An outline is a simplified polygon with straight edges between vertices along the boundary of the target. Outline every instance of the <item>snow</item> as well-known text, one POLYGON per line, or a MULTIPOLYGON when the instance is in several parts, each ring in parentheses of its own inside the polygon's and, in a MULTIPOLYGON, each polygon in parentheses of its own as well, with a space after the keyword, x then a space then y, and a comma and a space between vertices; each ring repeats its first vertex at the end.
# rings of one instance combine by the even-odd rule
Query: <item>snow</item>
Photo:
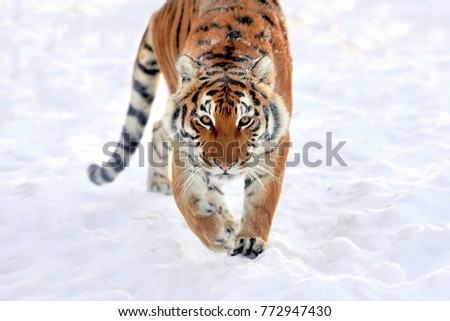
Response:
MULTIPOLYGON (((282 1, 288 20, 294 63, 294 112, 291 129, 294 145, 290 158, 311 140, 325 145, 326 132, 333 132, 333 147, 340 141, 348 141, 339 153, 349 166, 307 167, 303 164, 288 169, 283 193, 273 227, 269 249, 254 261, 212 252, 203 247, 187 226, 175 205, 172 197, 146 192, 147 169, 139 167, 137 159, 113 184, 99 188, 88 181, 85 168, 91 163, 105 160, 101 148, 105 142, 117 140, 126 110, 132 65, 137 46, 149 16, 163 1, 123 0, 59 1, 53 0, 0 1, 0 103, 0 300, 450 300, 450 140, 450 89, 450 5, 446 0, 412 1, 390 0, 282 1)), ((240 214, 242 205, 241 182, 235 182, 228 189, 234 209, 240 214)), ((167 98, 166 88, 162 84, 152 114, 152 122, 161 115, 167 98)), ((325 148, 310 154, 310 160, 325 159, 325 148)))

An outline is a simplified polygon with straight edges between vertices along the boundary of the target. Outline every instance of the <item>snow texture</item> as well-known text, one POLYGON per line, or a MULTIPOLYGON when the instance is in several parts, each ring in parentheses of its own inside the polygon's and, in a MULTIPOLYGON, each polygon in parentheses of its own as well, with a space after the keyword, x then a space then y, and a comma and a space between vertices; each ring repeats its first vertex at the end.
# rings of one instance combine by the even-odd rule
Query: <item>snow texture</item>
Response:
MULTIPOLYGON (((138 167, 138 159, 111 185, 99 187, 89 182, 85 169, 90 163, 106 160, 102 152, 103 143, 117 140, 126 112, 134 54, 151 13, 164 1, 126 0, 59 1, 55 0, 3 1, 0 6, 0 299, 7 300, 450 300, 450 6, 447 0, 384 0, 282 1, 288 22, 294 63, 294 111, 291 129, 294 144, 290 160, 311 140, 325 145, 326 132, 333 132, 333 147, 340 141, 348 141, 339 153, 347 165, 308 167, 303 164, 288 168, 283 192, 273 227, 269 249, 254 261, 215 253, 206 249, 188 228, 171 197, 145 191, 147 168, 138 167)), ((243 183, 235 182, 227 189, 234 211, 241 213, 243 183)), ((167 97, 166 86, 161 84, 152 114, 151 123, 162 115, 167 97)), ((309 155, 311 160, 325 159, 325 148, 309 155)), ((145 141, 149 140, 151 130, 146 130, 145 141)))

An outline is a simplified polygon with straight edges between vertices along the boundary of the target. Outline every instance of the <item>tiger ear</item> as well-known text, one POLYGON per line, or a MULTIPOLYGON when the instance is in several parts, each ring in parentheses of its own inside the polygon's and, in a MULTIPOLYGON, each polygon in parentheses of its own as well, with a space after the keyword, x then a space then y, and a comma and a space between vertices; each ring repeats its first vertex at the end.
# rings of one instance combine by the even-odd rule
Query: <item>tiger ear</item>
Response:
POLYGON ((184 54, 178 58, 176 65, 176 68, 180 78, 181 82, 183 83, 192 81, 197 74, 199 70, 199 63, 195 59, 188 55, 184 54))
POLYGON ((274 69, 274 65, 272 59, 268 56, 264 56, 254 61, 254 62, 251 70, 254 76, 261 81, 265 81, 274 69))

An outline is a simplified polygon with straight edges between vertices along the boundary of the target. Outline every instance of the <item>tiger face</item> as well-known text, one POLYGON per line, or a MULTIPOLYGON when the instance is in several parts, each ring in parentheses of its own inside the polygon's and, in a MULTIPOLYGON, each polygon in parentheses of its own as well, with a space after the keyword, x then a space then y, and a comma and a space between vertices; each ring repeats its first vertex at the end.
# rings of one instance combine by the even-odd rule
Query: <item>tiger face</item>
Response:
POLYGON ((288 112, 282 100, 273 90, 273 82, 275 75, 272 60, 267 56, 248 62, 247 66, 242 67, 225 63, 219 63, 205 68, 201 62, 186 55, 179 57, 176 67, 179 75, 179 90, 170 99, 168 111, 164 118, 166 127, 171 136, 184 143, 188 148, 188 158, 191 164, 208 174, 223 178, 233 178, 263 165, 262 156, 268 154, 277 147, 287 130, 289 121, 288 112))

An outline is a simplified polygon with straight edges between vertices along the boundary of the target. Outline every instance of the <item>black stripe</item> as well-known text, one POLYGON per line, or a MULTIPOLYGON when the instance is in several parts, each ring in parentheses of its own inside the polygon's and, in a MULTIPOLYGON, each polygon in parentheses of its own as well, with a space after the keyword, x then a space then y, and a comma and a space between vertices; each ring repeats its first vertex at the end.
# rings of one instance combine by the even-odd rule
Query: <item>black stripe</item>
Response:
POLYGON ((151 93, 147 92, 147 91, 146 87, 137 80, 134 80, 133 83, 133 89, 137 91, 135 92, 138 92, 145 101, 145 102, 149 104, 153 102, 154 98, 154 97, 151 93))
POLYGON ((139 144, 139 142, 141 137, 133 137, 129 132, 129 131, 124 128, 122 132, 121 136, 123 139, 123 145, 119 143, 119 147, 120 147, 125 151, 131 154, 134 153, 139 144))
POLYGON ((252 18, 249 16, 236 16, 235 19, 240 23, 246 25, 251 25, 253 22, 252 18))
POLYGON ((219 83, 222 83, 222 86, 228 86, 228 83, 231 83, 232 85, 236 85, 244 89, 246 88, 245 84, 241 82, 228 77, 229 76, 226 76, 219 78, 207 84, 207 88, 213 87, 215 85, 219 83))
POLYGON ((205 163, 210 166, 213 164, 202 154, 200 154, 200 156, 205 163))
POLYGON ((207 55, 203 58, 206 60, 223 59, 225 59, 230 60, 236 62, 241 62, 250 60, 250 57, 247 55, 241 55, 237 57, 236 56, 232 56, 220 53, 218 53, 214 54, 207 55))
MULTIPOLYGON (((242 253, 244 246, 244 244, 241 245, 233 250, 232 254, 230 255, 233 256, 237 256, 237 255, 242 253)), ((242 238, 241 240, 243 241, 242 238)))
POLYGON ((210 30, 211 29, 222 29, 225 27, 216 23, 213 23, 209 25, 205 25, 198 27, 196 31, 199 32, 206 32, 210 30))
POLYGON ((206 95, 211 96, 215 95, 218 91, 219 93, 219 90, 211 90, 207 92, 206 95))
POLYGON ((180 107, 176 107, 176 108, 172 116, 172 128, 175 132, 177 130, 176 123, 181 111, 180 107))
POLYGON ((224 191, 223 193, 217 186, 213 185, 212 186, 208 186, 208 190, 210 191, 214 191, 222 195, 224 195, 224 191))
POLYGON ((115 161, 114 165, 112 165, 115 172, 118 173, 119 173, 124 170, 125 166, 126 166, 125 161, 125 156, 123 161, 122 158, 120 154, 116 152, 114 152, 112 156, 115 160, 115 161))
POLYGON ((265 127, 265 131, 266 133, 264 134, 267 134, 268 130, 269 116, 269 108, 268 106, 264 106, 263 109, 265 120, 266 122, 265 127))
POLYGON ((260 13, 261 18, 262 18, 268 22, 271 26, 274 26, 274 23, 266 14, 260 13))
POLYGON ((162 146, 164 150, 170 150, 171 148, 168 142, 163 142, 162 146))
POLYGON ((101 167, 100 170, 100 175, 102 179, 106 182, 108 182, 108 183, 113 181, 115 179, 111 177, 110 177, 105 168, 101 167))
POLYGON ((151 52, 154 52, 153 48, 148 44, 146 43, 144 43, 144 49, 145 49, 151 52))
POLYGON ((276 106, 272 104, 270 105, 272 114, 274 119, 273 120, 274 125, 273 132, 270 139, 273 140, 278 133, 280 126, 279 120, 280 122, 278 110, 276 106))
POLYGON ((241 41, 242 39, 242 35, 241 31, 235 29, 231 29, 227 35, 227 40, 232 40, 241 41))
POLYGON ((244 89, 246 88, 246 85, 243 83, 239 81, 235 80, 231 78, 230 77, 229 81, 232 85, 236 85, 244 89))
POLYGON ((147 67, 140 63, 138 63, 138 66, 141 71, 146 74, 152 76, 157 75, 160 71, 160 70, 156 68, 157 69, 151 69, 147 67))
POLYGON ((189 162, 189 164, 193 166, 194 167, 199 167, 199 163, 196 159, 195 161, 191 154, 188 154, 189 162))
POLYGON ((152 142, 152 149, 157 155, 160 159, 164 159, 163 158, 161 154, 158 150, 156 146, 155 142, 152 142))
POLYGON ((239 72, 235 71, 237 72, 229 72, 229 74, 237 76, 243 78, 244 80, 246 75, 248 75, 244 72, 239 72))
POLYGON ((192 103, 196 104, 198 99, 199 93, 199 91, 197 91, 192 97, 191 102, 192 100, 192 103))
POLYGON ((200 137, 201 136, 195 135, 197 136, 192 135, 185 130, 186 129, 182 129, 181 128, 180 133, 183 138, 189 138, 193 141, 194 141, 200 137))
POLYGON ((250 106, 245 103, 246 102, 241 101, 240 104, 244 106, 247 112, 249 111, 250 106))
POLYGON ((206 56, 212 55, 214 53, 210 50, 205 52, 197 58, 197 60, 201 60, 206 56))
POLYGON ((212 76, 222 73, 224 72, 221 70, 215 70, 213 71, 208 71, 207 70, 206 75, 211 77, 212 76))
POLYGON ((247 189, 253 182, 253 179, 249 178, 246 178, 245 181, 245 187, 243 188, 247 189))
POLYGON ((199 91, 200 91, 207 87, 209 83, 210 82, 203 82, 201 86, 196 89, 199 91))
POLYGON ((89 179, 94 183, 98 185, 99 182, 94 178, 96 178, 96 174, 99 170, 99 166, 95 164, 91 164, 88 168, 89 179))
POLYGON ((227 76, 223 76, 225 77, 219 78, 211 82, 207 85, 207 88, 211 87, 217 84, 218 83, 225 83, 225 84, 227 83, 229 78, 227 76))
POLYGON ((254 83, 251 83, 251 86, 254 91, 259 93, 264 99, 267 99, 267 96, 257 88, 256 87, 254 83))
POLYGON ((182 117, 181 115, 182 119, 181 117, 182 124, 181 122, 181 126, 184 130, 185 124, 185 120, 187 113, 187 107, 185 103, 182 107, 182 117))
POLYGON ((127 115, 132 116, 138 119, 140 125, 144 127, 147 124, 148 118, 143 111, 137 109, 130 104, 127 115))
POLYGON ((256 99, 256 94, 253 90, 249 90, 251 91, 249 92, 252 98, 253 103, 257 106, 258 106, 262 103, 261 102, 257 97, 256 99))
POLYGON ((231 56, 236 49, 234 46, 230 45, 226 45, 224 48, 224 50, 227 56, 231 56))
POLYGON ((195 127, 195 124, 192 118, 190 121, 190 125, 193 130, 198 134, 201 132, 195 127))
POLYGON ((255 35, 255 39, 258 39, 259 40, 265 37, 265 31, 263 31, 255 35))
POLYGON ((250 237, 250 245, 246 251, 247 252, 243 253, 244 256, 248 256, 252 255, 254 256, 250 258, 255 258, 259 253, 254 252, 253 247, 256 241, 256 239, 252 237, 251 239, 250 237))
MULTIPOLYGON (((211 69, 215 68, 219 68, 230 67, 228 66, 232 63, 228 62, 219 62, 214 64, 210 67, 211 69)), ((212 74, 210 75, 213 75, 221 72, 223 71, 213 71, 210 73, 214 73, 212 74)))

